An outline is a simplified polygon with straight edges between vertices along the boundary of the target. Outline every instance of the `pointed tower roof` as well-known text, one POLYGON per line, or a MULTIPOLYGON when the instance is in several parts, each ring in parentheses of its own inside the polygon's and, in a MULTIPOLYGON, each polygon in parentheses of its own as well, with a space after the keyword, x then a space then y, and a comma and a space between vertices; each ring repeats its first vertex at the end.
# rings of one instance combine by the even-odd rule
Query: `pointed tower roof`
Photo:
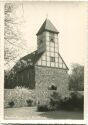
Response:
POLYGON ((58 34, 59 32, 58 31, 54 26, 49 19, 46 19, 44 22, 36 35, 38 35, 42 33, 43 31, 47 31, 54 32, 58 34))

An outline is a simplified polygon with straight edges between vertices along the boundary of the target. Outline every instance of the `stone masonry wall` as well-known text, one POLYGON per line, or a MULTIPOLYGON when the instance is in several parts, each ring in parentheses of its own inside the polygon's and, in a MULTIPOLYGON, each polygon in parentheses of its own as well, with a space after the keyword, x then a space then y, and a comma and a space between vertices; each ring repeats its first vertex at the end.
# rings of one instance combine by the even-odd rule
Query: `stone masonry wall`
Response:
POLYGON ((40 67, 36 66, 35 69, 35 73, 36 89, 36 93, 37 101, 38 101, 44 104, 44 103, 48 102, 47 103, 49 102, 49 97, 52 92, 53 92, 52 90, 48 90, 48 87, 53 84, 57 86, 57 92, 59 92, 62 98, 67 97, 65 96, 69 96, 68 83, 68 75, 66 71, 66 70, 55 68, 44 67, 40 67))

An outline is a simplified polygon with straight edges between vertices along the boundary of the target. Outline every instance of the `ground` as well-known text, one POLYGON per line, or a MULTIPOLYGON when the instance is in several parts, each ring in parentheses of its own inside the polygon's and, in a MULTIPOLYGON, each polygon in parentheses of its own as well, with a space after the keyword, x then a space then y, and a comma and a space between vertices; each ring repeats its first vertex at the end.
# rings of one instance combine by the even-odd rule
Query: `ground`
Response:
POLYGON ((36 107, 23 107, 19 108, 6 108, 5 110, 5 114, 4 112, 5 116, 5 119, 8 120, 33 120, 31 119, 35 120, 33 119, 37 120, 41 119, 39 120, 45 120, 48 119, 46 120, 51 119, 77 119, 82 120, 83 118, 83 113, 82 112, 74 111, 54 111, 50 112, 52 111, 48 112, 38 112, 36 111, 36 107))

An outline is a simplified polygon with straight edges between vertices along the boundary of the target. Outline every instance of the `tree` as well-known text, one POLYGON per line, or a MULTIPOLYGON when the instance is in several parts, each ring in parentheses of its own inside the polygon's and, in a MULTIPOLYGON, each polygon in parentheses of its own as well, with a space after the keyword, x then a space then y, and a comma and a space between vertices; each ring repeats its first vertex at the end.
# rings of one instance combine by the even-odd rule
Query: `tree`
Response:
POLYGON ((16 62, 17 60, 18 59, 19 59, 21 54, 20 51, 20 50, 25 51, 25 49, 27 54, 28 53, 27 51, 24 47, 25 45, 24 40, 22 36, 23 36, 21 32, 18 27, 19 27, 19 22, 16 16, 16 14, 15 14, 17 9, 20 5, 21 4, 14 2, 10 2, 12 3, 5 3, 4 10, 5 15, 4 24, 4 44, 5 42, 4 47, 4 52, 5 66, 9 66, 10 68, 10 63, 16 62))
POLYGON ((14 21, 14 17, 11 16, 13 16, 12 13, 15 8, 16 8, 15 4, 11 3, 6 3, 4 9, 5 9, 4 14, 5 12, 5 16, 4 25, 5 23, 4 27, 5 25, 4 30, 4 41, 5 39, 4 44, 5 42, 4 46, 5 44, 4 49, 5 50, 4 53, 5 64, 9 64, 9 63, 12 59, 14 61, 16 57, 16 51, 12 44, 16 41, 20 39, 19 38, 18 34, 16 30, 16 23, 14 21))
POLYGON ((69 77, 69 89, 75 91, 80 91, 84 90, 84 83, 83 85, 84 81, 84 66, 82 66, 78 64, 73 64, 72 67, 72 72, 69 77))

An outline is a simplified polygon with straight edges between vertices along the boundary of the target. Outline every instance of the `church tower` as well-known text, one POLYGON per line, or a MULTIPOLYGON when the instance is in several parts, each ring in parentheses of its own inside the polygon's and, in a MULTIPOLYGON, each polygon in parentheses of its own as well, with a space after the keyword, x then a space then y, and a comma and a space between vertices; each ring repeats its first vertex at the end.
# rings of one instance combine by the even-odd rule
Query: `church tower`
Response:
MULTIPOLYGON (((47 50, 47 47, 48 41, 51 45, 52 43, 51 47, 54 47, 54 44, 57 43, 58 39, 57 40, 58 36, 58 32, 59 33, 52 23, 51 23, 49 19, 46 19, 39 30, 37 34, 38 50, 39 49, 41 48, 41 51, 45 50, 43 49, 47 50)), ((50 48, 49 45, 48 47, 50 48)))
POLYGON ((58 40, 58 36, 59 32, 58 31, 55 27, 51 22, 49 19, 46 19, 44 22, 36 35, 37 35, 37 49, 39 53, 45 52, 44 53, 42 57, 41 57, 37 63, 39 65, 51 67, 64 68, 66 69, 67 68, 63 60, 59 54, 59 49, 58 40))

